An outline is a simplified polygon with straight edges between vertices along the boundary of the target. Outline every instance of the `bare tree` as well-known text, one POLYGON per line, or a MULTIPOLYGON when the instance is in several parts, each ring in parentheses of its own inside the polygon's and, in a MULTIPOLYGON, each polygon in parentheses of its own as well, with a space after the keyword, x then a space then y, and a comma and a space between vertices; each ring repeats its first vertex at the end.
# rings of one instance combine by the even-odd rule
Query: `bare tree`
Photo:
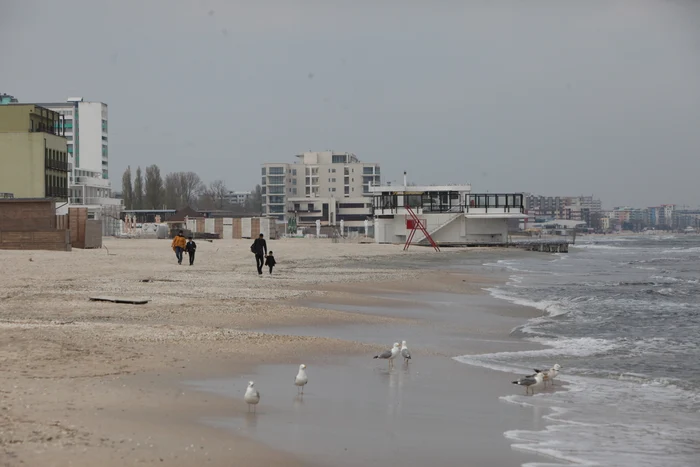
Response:
POLYGON ((216 180, 210 184, 209 189, 212 198, 214 202, 214 206, 218 209, 223 209, 227 205, 227 201, 228 189, 225 183, 221 180, 216 180))
POLYGON ((133 192, 131 170, 129 165, 125 171, 122 178, 122 197, 125 209, 129 210, 133 209, 133 192))
POLYGON ((183 205, 186 206, 193 204, 202 193, 204 189, 204 185, 199 176, 193 172, 179 172, 178 177, 180 186, 179 191, 183 205))
POLYGON ((146 168, 145 185, 145 195, 146 207, 149 209, 161 209, 163 205, 164 197, 163 179, 162 179, 159 167, 156 165, 151 165, 146 168))
POLYGON ((133 188, 133 201, 132 203, 133 209, 144 209, 144 196, 143 181, 142 172, 140 166, 138 166, 136 171, 134 183, 133 188))

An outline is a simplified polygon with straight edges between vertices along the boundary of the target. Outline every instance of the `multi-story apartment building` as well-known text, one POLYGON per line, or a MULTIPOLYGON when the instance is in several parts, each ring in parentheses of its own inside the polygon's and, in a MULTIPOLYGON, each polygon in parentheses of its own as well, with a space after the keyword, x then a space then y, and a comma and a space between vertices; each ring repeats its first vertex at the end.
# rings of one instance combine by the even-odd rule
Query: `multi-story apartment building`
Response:
POLYGON ((10 103, 0 106, 0 191, 7 198, 52 198, 58 201, 65 201, 68 197, 68 159, 66 138, 62 134, 62 119, 61 115, 48 109, 31 104, 10 103))
POLYGON ((262 182, 264 213, 286 222, 292 216, 298 225, 309 224, 318 219, 325 225, 336 225, 341 219, 349 229, 364 227, 364 219, 371 216, 371 200, 365 199, 370 193, 369 186, 381 184, 381 175, 379 163, 363 163, 353 154, 344 152, 325 151, 321 152, 307 152, 297 155, 297 163, 264 163, 262 169, 262 182), (299 215, 300 211, 307 215, 299 215))
POLYGON ((245 205, 248 200, 251 196, 251 191, 229 191, 225 198, 228 203, 235 205, 241 205, 241 206, 245 205))
POLYGON ((650 226, 667 226, 669 227, 673 225, 673 217, 675 209, 675 205, 671 204, 665 204, 659 206, 649 207, 647 210, 648 214, 647 221, 650 226))
POLYGON ((109 235, 116 232, 122 200, 113 198, 109 172, 108 108, 106 103, 85 101, 82 97, 70 98, 65 102, 38 104, 61 114, 63 118, 63 130, 66 138, 69 157, 69 206, 83 206, 88 208, 88 217, 96 219, 103 219, 103 233, 109 235))
POLYGON ((567 196, 539 196, 531 194, 525 194, 524 199, 526 213, 530 216, 544 218, 554 218, 572 220, 580 220, 589 223, 591 213, 598 213, 602 211, 602 204, 599 199, 595 199, 591 196, 579 196, 575 197, 567 196))

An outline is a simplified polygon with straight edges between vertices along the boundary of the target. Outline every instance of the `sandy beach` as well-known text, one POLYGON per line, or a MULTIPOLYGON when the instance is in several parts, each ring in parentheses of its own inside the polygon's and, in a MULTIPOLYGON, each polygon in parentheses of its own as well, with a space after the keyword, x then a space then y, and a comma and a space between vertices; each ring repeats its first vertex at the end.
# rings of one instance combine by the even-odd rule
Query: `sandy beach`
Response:
POLYGON ((166 240, 105 240, 106 249, 61 252, 2 252, 6 272, 0 279, 0 465, 84 466, 159 465, 281 465, 430 465, 517 466, 534 458, 511 449, 502 432, 511 428, 531 428, 537 421, 529 409, 508 407, 497 396, 514 392, 510 382, 497 373, 457 363, 449 357, 525 346, 507 333, 536 312, 497 302, 480 291, 500 279, 497 274, 439 272, 446 254, 416 247, 404 253, 399 246, 288 239, 269 242, 280 264, 273 275, 257 276, 248 241, 200 241, 195 266, 178 266, 166 240), (395 370, 370 357, 402 337, 413 344, 414 361, 406 368, 397 363, 395 370), (256 416, 248 416, 241 396, 249 379, 254 378, 264 396, 256 416), (302 401, 291 382, 300 361, 308 364, 312 380, 302 401), (148 298, 146 306, 90 302, 91 295, 148 298))

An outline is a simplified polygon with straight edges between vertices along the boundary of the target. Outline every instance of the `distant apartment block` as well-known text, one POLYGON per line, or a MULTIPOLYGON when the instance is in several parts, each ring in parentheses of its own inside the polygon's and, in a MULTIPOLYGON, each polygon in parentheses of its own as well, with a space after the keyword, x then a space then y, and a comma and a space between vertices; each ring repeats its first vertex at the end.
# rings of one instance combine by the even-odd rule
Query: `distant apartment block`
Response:
POLYGON ((225 198, 228 203, 235 205, 240 205, 242 206, 246 204, 252 194, 250 191, 229 191, 225 198))
POLYGON ((50 198, 60 202, 68 199, 68 160, 66 139, 62 133, 62 116, 48 109, 32 104, 9 103, 0 107, 0 192, 3 198, 50 198))
POLYGON ((647 223, 651 226, 665 226, 669 227, 673 225, 673 217, 676 205, 672 204, 666 204, 658 206, 650 207, 647 210, 648 214, 647 223))
POLYGON ((342 220, 349 229, 364 227, 364 220, 372 215, 371 200, 364 197, 370 196, 370 186, 381 184, 380 164, 362 162, 354 154, 345 152, 324 151, 320 152, 307 152, 297 155, 297 163, 265 163, 261 170, 264 213, 286 222, 293 217, 297 225, 312 224, 318 219, 324 225, 336 225, 342 220))
POLYGON ((590 213, 600 213, 602 210, 602 204, 600 200, 596 199, 592 196, 543 196, 531 194, 525 194, 524 199, 525 209, 527 214, 536 218, 551 218, 571 220, 579 220, 590 224, 590 213))

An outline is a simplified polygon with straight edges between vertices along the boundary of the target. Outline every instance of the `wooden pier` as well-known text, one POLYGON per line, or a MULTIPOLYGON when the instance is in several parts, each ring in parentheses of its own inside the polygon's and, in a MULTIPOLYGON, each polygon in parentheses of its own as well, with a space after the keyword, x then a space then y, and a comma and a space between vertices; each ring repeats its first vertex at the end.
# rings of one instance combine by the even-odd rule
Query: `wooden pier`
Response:
POLYGON ((531 241, 522 241, 510 243, 508 246, 523 249, 529 251, 534 251, 550 253, 568 253, 570 241, 566 240, 533 240, 531 241))
MULTIPOLYGON (((460 243, 438 243, 440 247, 482 247, 505 248, 518 248, 523 250, 550 253, 568 253, 570 244, 572 243, 570 239, 547 239, 545 240, 537 239, 535 240, 525 240, 505 243, 501 242, 482 242, 460 243)), ((422 241, 417 245, 426 246, 430 246, 422 241)))

